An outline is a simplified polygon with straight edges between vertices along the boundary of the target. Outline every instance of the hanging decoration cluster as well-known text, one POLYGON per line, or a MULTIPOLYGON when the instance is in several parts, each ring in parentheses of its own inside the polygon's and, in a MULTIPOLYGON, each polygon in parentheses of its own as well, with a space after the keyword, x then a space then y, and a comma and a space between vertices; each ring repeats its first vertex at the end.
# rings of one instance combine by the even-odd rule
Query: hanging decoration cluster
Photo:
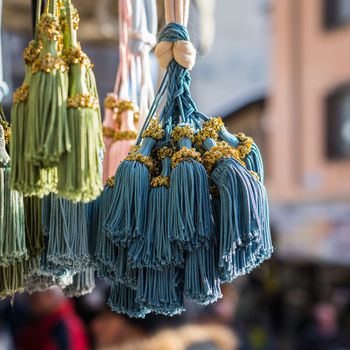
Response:
POLYGON ((21 87, 16 90, 13 97, 14 102, 11 115, 13 134, 11 145, 12 172, 11 177, 11 187, 27 196, 34 196, 42 197, 52 192, 61 197, 74 201, 88 202, 96 198, 102 190, 102 173, 100 165, 99 154, 103 148, 102 137, 102 130, 96 85, 91 62, 76 40, 79 21, 78 13, 69 0, 62 2, 50 0, 47 4, 44 14, 40 16, 41 0, 37 5, 38 11, 35 38, 24 51, 24 58, 26 69, 25 79, 21 87))
POLYGON ((105 150, 103 165, 104 182, 110 177, 114 175, 119 164, 127 155, 136 140, 139 128, 143 123, 154 97, 149 52, 156 43, 157 17, 156 0, 119 0, 119 62, 115 84, 114 92, 107 95, 104 102, 105 108, 105 116, 103 124, 103 130, 105 150))
POLYGON ((161 66, 166 69, 165 77, 142 129, 136 147, 120 164, 114 178, 107 181, 107 185, 99 200, 99 226, 97 255, 100 272, 112 285, 109 304, 113 310, 136 317, 142 317, 151 312, 168 315, 180 314, 184 309, 184 299, 188 298, 204 305, 214 302, 221 297, 220 284, 230 282, 238 276, 249 272, 269 257, 273 251, 270 233, 267 195, 263 183, 263 167, 259 150, 251 138, 241 134, 233 135, 228 132, 220 118, 210 118, 198 111, 190 93, 190 70, 194 66, 196 53, 190 41, 186 27, 188 18, 189 4, 187 0, 166 0, 166 26, 160 33, 155 53, 161 66), (166 92, 165 104, 159 115, 155 114, 166 92))

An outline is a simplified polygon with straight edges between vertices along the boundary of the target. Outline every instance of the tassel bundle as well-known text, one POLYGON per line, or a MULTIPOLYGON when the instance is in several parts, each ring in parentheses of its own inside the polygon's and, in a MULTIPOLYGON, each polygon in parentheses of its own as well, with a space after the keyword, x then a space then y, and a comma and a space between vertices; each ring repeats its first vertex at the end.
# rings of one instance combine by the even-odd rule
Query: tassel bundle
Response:
POLYGON ((230 282, 238 276, 249 272, 269 257, 273 251, 269 227, 267 194, 263 184, 263 167, 259 150, 251 138, 242 134, 232 135, 225 128, 221 119, 207 117, 198 111, 190 93, 190 70, 194 65, 195 51, 190 42, 186 27, 188 16, 188 3, 181 1, 166 1, 166 27, 161 31, 155 52, 162 66, 168 70, 144 125, 135 149, 122 161, 116 172, 114 189, 109 192, 107 212, 104 216, 104 229, 116 248, 128 254, 128 259, 118 263, 119 267, 129 262, 133 269, 133 275, 136 279, 136 287, 126 284, 121 280, 113 284, 109 303, 113 310, 142 318, 148 312, 172 315, 184 311, 183 299, 188 298, 204 305, 214 302, 221 297, 220 284, 230 282), (167 87, 166 101, 158 118, 153 117, 167 87))
POLYGON ((96 198, 102 190, 102 171, 99 160, 99 155, 103 149, 101 120, 95 78, 92 71, 92 65, 85 53, 83 53, 76 39, 79 20, 78 13, 69 0, 62 2, 51 0, 47 4, 44 14, 40 14, 41 0, 37 5, 35 38, 24 52, 24 58, 26 66, 26 75, 22 85, 14 94, 14 104, 12 109, 13 129, 13 142, 10 147, 14 170, 11 176, 11 187, 28 196, 37 196, 42 197, 51 193, 56 193, 61 197, 74 201, 88 202, 96 198))

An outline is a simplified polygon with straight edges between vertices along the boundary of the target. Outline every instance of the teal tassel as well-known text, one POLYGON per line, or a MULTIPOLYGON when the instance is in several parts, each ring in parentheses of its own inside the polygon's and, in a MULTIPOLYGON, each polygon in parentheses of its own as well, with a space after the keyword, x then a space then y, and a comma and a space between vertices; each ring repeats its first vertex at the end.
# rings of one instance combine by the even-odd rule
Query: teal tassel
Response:
POLYGON ((68 297, 79 297, 87 294, 92 292, 95 287, 95 273, 93 268, 89 268, 85 270, 77 273, 73 276, 73 283, 64 288, 64 294, 68 297))
MULTIPOLYGON (((264 232, 264 222, 268 222, 268 217, 266 217, 267 199, 265 190, 262 184, 253 177, 246 168, 241 165, 236 159, 231 157, 218 160, 211 174, 211 179, 218 189, 220 198, 218 213, 219 238, 218 242, 219 250, 219 268, 221 281, 229 282, 238 275, 250 272, 252 268, 256 266, 256 260, 255 256, 259 255, 262 244, 262 235, 270 235, 270 232, 264 232)), ((216 142, 208 138, 203 144, 206 149, 210 149, 216 142)))
POLYGON ((182 313, 185 309, 183 302, 183 289, 182 272, 178 269, 174 267, 169 267, 171 268, 161 271, 146 268, 139 270, 136 297, 136 301, 146 309, 158 314, 162 314, 170 316, 182 313))
POLYGON ((7 267, 27 258, 27 251, 25 241, 24 209, 22 196, 17 192, 10 189, 10 158, 5 147, 5 137, 3 128, 0 124, 0 266, 7 267))
POLYGON ((137 283, 137 270, 133 268, 129 261, 128 256, 128 252, 126 248, 117 248, 116 253, 116 257, 113 271, 115 272, 113 277, 115 282, 121 283, 131 289, 136 289, 137 283))
POLYGON ((170 166, 171 161, 169 157, 165 157, 162 161, 162 171, 161 176, 154 178, 151 183, 152 187, 149 195, 148 204, 148 212, 146 230, 145 236, 131 243, 128 253, 131 262, 133 266, 138 268, 147 267, 159 270, 167 269, 170 266, 179 266, 183 264, 183 255, 182 250, 178 242, 171 242, 168 230, 168 209, 170 204, 169 200, 170 166))
POLYGON ((145 164, 140 161, 134 160, 138 157, 145 157, 149 158, 150 153, 156 141, 151 138, 145 138, 142 143, 140 149, 125 159, 118 167, 115 177, 115 181, 114 194, 111 201, 108 213, 106 217, 105 228, 110 238, 114 243, 124 247, 128 245, 131 241, 145 234, 147 213, 145 210, 145 203, 147 203, 150 186, 150 170, 145 164))
POLYGON ((57 286, 63 289, 67 286, 73 283, 73 275, 74 273, 70 270, 55 265, 51 263, 47 260, 47 255, 48 237, 46 236, 44 240, 45 242, 45 248, 41 256, 41 260, 39 266, 33 269, 25 276, 24 281, 25 288, 27 292, 32 293, 40 291, 44 291, 55 286, 57 286))
POLYGON ((203 247, 188 253, 186 258, 185 269, 184 292, 184 296, 200 304, 205 305, 215 302, 222 297, 220 287, 220 283, 215 254, 215 246, 213 241, 208 248, 203 247))
MULTIPOLYGON (((208 177, 204 166, 195 159, 188 157, 173 168, 171 175, 170 194, 170 207, 169 205, 170 219, 168 229, 171 239, 182 244, 185 249, 190 250, 196 249, 203 245, 205 245, 213 238, 214 232, 211 209, 209 185, 208 177)), ((179 141, 180 151, 184 149, 190 150, 192 146, 191 142, 188 138, 184 138, 179 141)))
POLYGON ((116 257, 116 248, 110 239, 107 236, 103 224, 105 220, 106 213, 107 213, 109 208, 114 189, 113 190, 114 185, 111 181, 113 180, 110 179, 104 189, 100 197, 95 201, 94 206, 98 216, 96 226, 96 246, 94 256, 99 269, 98 277, 103 278, 109 279, 112 277, 107 277, 112 274, 116 257), (104 268, 100 268, 101 264, 104 268))
POLYGON ((88 240, 87 221, 84 203, 74 203, 70 201, 56 197, 55 195, 50 195, 46 200, 51 200, 51 214, 50 229, 48 239, 47 258, 49 262, 55 265, 70 269, 74 271, 84 271, 91 263, 90 258, 88 240))
POLYGON ((125 286, 119 283, 116 283, 111 286, 110 296, 108 301, 108 305, 110 306, 112 310, 119 313, 128 315, 129 317, 144 318, 149 311, 136 302, 136 291, 125 286))

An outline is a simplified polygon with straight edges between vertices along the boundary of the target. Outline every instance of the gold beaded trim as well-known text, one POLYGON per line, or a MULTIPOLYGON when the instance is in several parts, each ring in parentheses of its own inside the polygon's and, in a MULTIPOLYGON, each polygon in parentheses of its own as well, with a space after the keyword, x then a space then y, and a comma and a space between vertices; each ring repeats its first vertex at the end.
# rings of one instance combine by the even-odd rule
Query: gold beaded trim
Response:
POLYGON ((219 117, 212 117, 207 121, 203 123, 203 128, 210 129, 215 130, 213 131, 219 132, 224 125, 224 124, 221 118, 219 117))
POLYGON ((163 138, 165 133, 161 126, 156 119, 152 119, 149 124, 148 128, 143 132, 142 136, 143 138, 150 137, 156 140, 159 140, 163 138))
POLYGON ((162 160, 168 157, 169 158, 171 158, 173 156, 174 152, 172 148, 167 147, 163 147, 157 150, 157 157, 161 160, 162 160))
POLYGON ((90 60, 86 53, 82 51, 83 50, 79 47, 75 48, 71 48, 64 51, 63 55, 66 61, 69 65, 76 64, 80 64, 85 66, 88 68, 93 68, 93 65, 90 60))
POLYGON ((117 97, 113 94, 109 94, 105 97, 104 102, 104 107, 107 109, 111 109, 113 110, 118 107, 118 102, 117 97))
POLYGON ((148 168, 150 172, 154 171, 155 165, 154 160, 149 156, 145 156, 141 154, 137 153, 131 153, 124 159, 126 160, 139 162, 143 164, 148 168))
POLYGON ((249 171, 250 173, 256 181, 260 181, 260 177, 259 177, 258 173, 257 173, 254 171, 251 170, 249 171))
POLYGON ((251 151, 252 146, 253 142, 254 142, 252 137, 247 136, 243 133, 239 133, 235 135, 238 139, 239 139, 240 143, 237 148, 240 154, 240 158, 244 159, 251 151))
MULTIPOLYGON (((80 17, 78 11, 74 7, 72 15, 72 21, 73 29, 77 31, 79 28, 80 17)), ((62 11, 59 18, 61 27, 64 32, 67 29, 68 25, 67 16, 66 11, 62 11)))
POLYGON ((174 154, 172 157, 172 168, 174 168, 178 165, 183 161, 185 161, 191 159, 198 160, 196 161, 200 162, 202 161, 200 153, 198 152, 193 148, 190 149, 185 147, 176 152, 174 154))
POLYGON ((0 120, 0 125, 3 127, 4 133, 5 144, 8 144, 10 142, 11 136, 11 128, 9 124, 6 120, 0 120))
POLYGON ((44 37, 52 41, 57 41, 62 39, 62 32, 61 34, 59 23, 54 15, 47 13, 41 16, 38 26, 38 33, 40 38, 44 37))
POLYGON ((203 156, 203 163, 209 173, 213 170, 218 160, 222 159, 223 158, 234 158, 239 161, 242 165, 244 164, 240 159, 239 153, 237 149, 234 148, 229 146, 226 142, 218 142, 216 146, 213 146, 210 150, 205 152, 203 156))
POLYGON ((171 133, 171 137, 177 142, 183 138, 187 138, 193 141, 194 137, 194 132, 190 126, 188 125, 184 125, 186 126, 176 126, 171 133))
POLYGON ((40 70, 45 72, 48 73, 54 70, 59 70, 63 72, 67 70, 69 68, 68 67, 65 62, 61 57, 56 57, 52 56, 49 52, 42 58, 40 57, 35 60, 32 65, 32 70, 33 74, 37 73, 40 70))
POLYGON ((94 95, 90 94, 75 94, 77 95, 70 96, 67 101, 67 108, 86 108, 97 109, 98 107, 98 101, 94 95))
POLYGON ((40 42, 35 42, 37 41, 32 40, 24 50, 23 53, 23 58, 25 62, 27 65, 31 65, 38 57, 42 48, 42 46, 40 42))
POLYGON ((106 182, 106 186, 111 187, 109 188, 113 188, 115 185, 115 181, 114 177, 111 177, 107 178, 106 182))
POLYGON ((120 100, 117 104, 118 114, 119 114, 126 111, 135 111, 137 109, 134 103, 134 102, 127 100, 120 100))
POLYGON ((136 131, 132 131, 128 130, 129 131, 115 131, 114 134, 113 139, 114 141, 129 140, 135 140, 137 137, 137 133, 136 131))
POLYGON ((156 188, 154 187, 159 187, 164 186, 168 188, 170 185, 170 177, 168 176, 163 176, 161 175, 156 177, 151 180, 151 187, 156 188))
POLYGON ((204 128, 203 129, 199 131, 195 137, 194 141, 198 147, 201 147, 204 141, 208 139, 209 138, 213 139, 216 141, 218 137, 218 136, 217 132, 214 129, 204 128))
POLYGON ((111 128, 107 127, 103 127, 102 130, 103 136, 109 138, 114 138, 115 132, 115 130, 111 128))
POLYGON ((13 94, 13 101, 14 103, 25 102, 28 100, 29 90, 29 85, 27 84, 25 84, 15 90, 13 94))

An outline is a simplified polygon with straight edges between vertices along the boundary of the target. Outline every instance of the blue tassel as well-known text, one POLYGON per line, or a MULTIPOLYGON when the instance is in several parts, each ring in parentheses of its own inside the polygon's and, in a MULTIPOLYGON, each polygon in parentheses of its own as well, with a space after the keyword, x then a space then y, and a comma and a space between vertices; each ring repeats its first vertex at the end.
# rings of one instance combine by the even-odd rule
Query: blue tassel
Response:
POLYGON ((114 194, 114 179, 109 178, 107 182, 101 195, 94 203, 94 209, 97 213, 97 221, 95 225, 96 231, 96 248, 94 254, 97 265, 99 271, 98 276, 105 279, 109 280, 112 278, 113 272, 116 256, 116 249, 113 243, 107 236, 103 226, 105 219, 106 214, 110 206, 111 200, 114 194))
POLYGON ((136 289, 137 283, 137 269, 134 269, 129 262, 128 255, 128 250, 125 248, 116 248, 116 257, 114 266, 113 271, 113 275, 112 279, 116 282, 121 283, 131 289, 136 289))
POLYGON ((216 247, 213 241, 209 247, 203 247, 188 253, 186 258, 185 269, 184 292, 184 296, 200 304, 205 305, 215 302, 222 297, 220 286, 220 281, 218 273, 215 252, 216 247))
POLYGON ((51 195, 51 216, 47 254, 48 261, 55 265, 77 272, 85 270, 91 263, 90 259, 88 239, 87 221, 84 203, 76 203, 51 195))
POLYGON ((231 281, 236 274, 235 270, 239 269, 239 274, 248 273, 254 264, 254 254, 237 253, 242 249, 247 253, 246 249, 252 249, 252 243, 260 240, 264 225, 264 221, 268 219, 264 210, 267 203, 266 193, 262 186, 242 164, 231 155, 233 151, 224 144, 217 147, 215 141, 208 139, 202 144, 206 149, 213 150, 206 153, 209 156, 214 155, 213 151, 219 154, 211 174, 211 179, 216 186, 220 195, 219 216, 219 265, 220 277, 223 282, 231 281))
POLYGON ((183 264, 183 255, 182 250, 178 243, 170 241, 168 229, 168 213, 169 201, 170 167, 171 161, 169 157, 165 157, 162 161, 162 171, 161 175, 152 179, 151 184, 152 188, 150 192, 147 208, 148 208, 147 225, 145 237, 135 241, 131 244, 128 252, 131 263, 136 268, 141 268, 146 267, 159 270, 163 270, 171 266, 178 266, 183 264))
POLYGON ((112 310, 119 313, 128 315, 130 317, 140 318, 144 318, 149 311, 136 302, 136 291, 125 286, 119 283, 116 283, 111 286, 110 296, 108 300, 108 304, 112 310))
POLYGON ((177 241, 183 245, 184 249, 189 250, 196 249, 207 244, 212 239, 214 234, 208 177, 204 166, 197 160, 186 154, 191 151, 195 155, 199 153, 192 149, 192 142, 187 138, 183 138, 179 141, 180 151, 175 153, 173 157, 173 169, 171 174, 170 195, 170 204, 169 208, 170 216, 168 231, 172 240, 177 241), (174 164, 175 159, 179 159, 179 162, 174 164))
POLYGON ((183 273, 178 269, 174 267, 169 267, 171 268, 161 271, 145 268, 139 270, 136 297, 137 303, 154 313, 171 316, 182 313, 185 310, 183 302, 183 284, 182 277, 183 273))
POLYGON ((115 177, 115 185, 108 212, 104 226, 110 238, 114 243, 124 247, 128 245, 131 241, 145 234, 147 212, 145 210, 145 203, 147 203, 150 186, 150 165, 148 168, 142 161, 136 160, 145 157, 151 163, 150 153, 156 141, 152 138, 144 138, 140 148, 135 154, 129 155, 120 165, 117 170, 115 177))

